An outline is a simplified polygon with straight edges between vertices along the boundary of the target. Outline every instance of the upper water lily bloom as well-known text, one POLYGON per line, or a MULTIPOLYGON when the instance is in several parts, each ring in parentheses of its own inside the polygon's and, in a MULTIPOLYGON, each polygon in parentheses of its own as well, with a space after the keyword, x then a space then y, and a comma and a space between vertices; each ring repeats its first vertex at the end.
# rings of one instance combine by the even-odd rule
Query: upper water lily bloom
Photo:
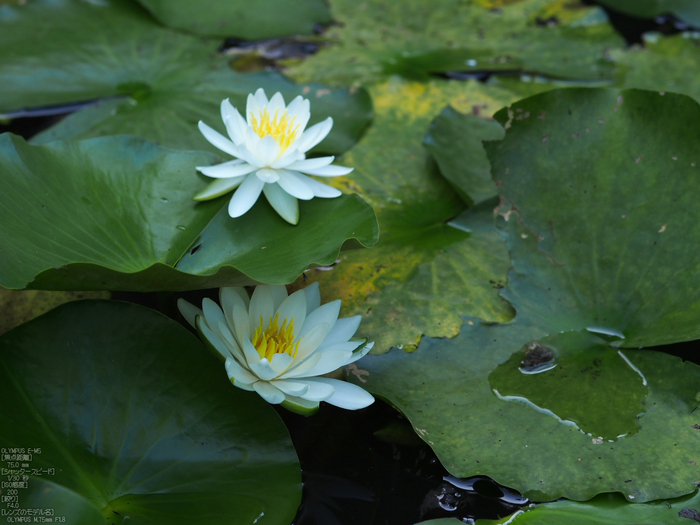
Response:
POLYGON ((363 357, 374 346, 365 339, 353 339, 362 317, 339 318, 340 299, 321 306, 318 282, 288 296, 285 286, 258 285, 250 298, 243 287, 220 288, 220 307, 212 300, 205 298, 200 309, 182 299, 178 300, 178 307, 187 321, 196 328, 204 341, 224 359, 226 371, 232 383, 242 389, 256 392, 271 404, 279 404, 297 413, 310 414, 317 410, 321 401, 343 408, 353 410, 368 407, 374 400, 373 396, 358 386, 340 380, 317 376, 330 373, 363 357))
POLYGON ((315 197, 331 198, 340 196, 341 192, 306 175, 329 177, 345 175, 351 172, 353 168, 331 165, 334 156, 306 159, 306 153, 325 138, 334 124, 331 117, 305 130, 310 116, 310 101, 298 95, 287 107, 281 94, 277 92, 269 101, 262 88, 248 96, 245 120, 226 98, 221 105, 221 113, 230 140, 200 121, 199 129, 211 144, 238 159, 214 166, 197 168, 202 174, 217 179, 201 192, 195 196, 193 200, 210 200, 238 188, 231 199, 228 210, 231 217, 240 217, 252 207, 262 192, 272 206, 283 219, 292 224, 297 224, 299 219, 298 199, 309 200, 315 197))

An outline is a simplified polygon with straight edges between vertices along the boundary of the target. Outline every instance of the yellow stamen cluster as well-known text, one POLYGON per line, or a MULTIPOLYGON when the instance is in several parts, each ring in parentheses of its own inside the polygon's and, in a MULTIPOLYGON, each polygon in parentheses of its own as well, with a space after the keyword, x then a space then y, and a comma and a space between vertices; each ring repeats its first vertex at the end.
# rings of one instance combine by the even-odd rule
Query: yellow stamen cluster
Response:
POLYGON ((270 361, 274 355, 278 353, 285 353, 294 358, 298 350, 300 339, 295 343, 293 334, 294 328, 294 319, 289 320, 288 325, 286 318, 281 327, 279 325, 279 316, 277 313, 273 319, 271 319, 267 328, 263 330, 263 318, 260 319, 260 324, 253 337, 252 343, 258 352, 261 358, 266 358, 270 361))
POLYGON ((279 117, 279 109, 275 111, 274 115, 271 116, 266 106, 259 114, 258 118, 250 111, 249 122, 253 129, 259 137, 263 138, 269 135, 273 137, 280 146, 282 152, 286 150, 297 138, 299 134, 299 124, 295 125, 296 115, 290 118, 286 111, 279 117))

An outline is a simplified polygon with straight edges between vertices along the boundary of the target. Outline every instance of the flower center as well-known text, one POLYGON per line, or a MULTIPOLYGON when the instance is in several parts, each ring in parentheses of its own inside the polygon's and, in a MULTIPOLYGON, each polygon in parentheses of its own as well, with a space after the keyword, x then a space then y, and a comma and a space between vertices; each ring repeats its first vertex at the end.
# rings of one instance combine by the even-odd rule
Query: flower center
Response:
POLYGON ((273 137, 280 146, 282 153, 296 140, 299 134, 299 124, 295 125, 296 115, 290 118, 286 110, 279 117, 279 110, 275 111, 274 115, 271 116, 266 106, 256 118, 254 114, 250 112, 249 122, 253 129, 259 137, 263 138, 269 135, 273 137))
POLYGON ((253 337, 252 343, 258 352, 261 358, 266 358, 270 361, 274 355, 280 353, 285 353, 294 358, 298 350, 300 339, 294 342, 294 317, 288 322, 286 319, 280 327, 278 323, 278 313, 274 318, 270 320, 268 327, 263 330, 263 318, 260 319, 260 324, 253 337))

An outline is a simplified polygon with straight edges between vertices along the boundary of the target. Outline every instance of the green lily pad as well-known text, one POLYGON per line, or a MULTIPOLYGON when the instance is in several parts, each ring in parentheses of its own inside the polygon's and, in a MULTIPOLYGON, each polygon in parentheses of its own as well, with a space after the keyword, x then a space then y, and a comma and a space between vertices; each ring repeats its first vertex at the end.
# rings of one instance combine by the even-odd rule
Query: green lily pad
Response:
POLYGON ((492 140, 502 140, 505 134, 503 127, 497 122, 472 115, 464 115, 448 106, 433 121, 423 142, 424 145, 435 159, 442 175, 451 182, 462 199, 468 204, 480 203, 496 196, 496 188, 491 178, 490 165, 481 141, 492 140), (471 159, 468 163, 464 163, 464 157, 471 159), (461 151, 460 155, 455 155, 455 151, 461 151))
POLYGON ((368 0, 359 5, 351 0, 332 0, 331 5, 334 15, 343 26, 329 29, 327 36, 331 45, 290 70, 292 77, 306 81, 312 79, 335 85, 365 84, 391 74, 400 74, 409 78, 424 79, 430 74, 449 72, 520 71, 535 72, 558 78, 591 79, 612 78, 612 64, 605 58, 607 50, 624 47, 624 42, 615 32, 600 8, 586 6, 576 1, 538 0, 495 1, 489 0, 442 0, 428 3, 418 0, 389 3, 379 0, 368 0))
POLYGON ((323 269, 308 271, 303 278, 320 282, 322 294, 328 299, 342 298, 344 315, 362 314, 362 333, 376 342, 374 351, 385 352, 392 346, 415 349, 422 334, 441 336, 457 334, 461 325, 460 310, 494 321, 511 319, 513 311, 498 297, 497 288, 505 284, 508 261, 504 245, 493 227, 493 203, 486 203, 452 226, 446 223, 464 210, 464 204, 450 185, 445 182, 421 142, 431 118, 448 102, 460 108, 476 108, 488 114, 502 101, 511 99, 510 93, 499 90, 486 91, 478 82, 431 82, 424 84, 404 81, 397 78, 371 89, 377 112, 376 122, 359 144, 344 157, 344 161, 356 168, 350 177, 337 179, 340 189, 360 192, 376 211, 382 236, 372 251, 344 252, 332 270, 323 269))
MULTIPOLYGON (((586 403, 575 390, 588 387, 585 374, 575 374, 558 383, 568 388, 539 393, 539 398, 510 399, 496 395, 488 377, 523 346, 547 337, 541 330, 516 320, 512 324, 488 325, 471 318, 458 337, 451 339, 423 338, 418 351, 408 354, 395 350, 380 356, 367 356, 353 373, 365 388, 395 405, 409 418, 418 434, 431 446, 450 473, 458 477, 486 475, 503 485, 515 488, 533 501, 546 501, 564 497, 576 500, 586 500, 601 492, 620 492, 630 501, 640 502, 681 496, 696 490, 700 457, 700 432, 696 428, 700 403, 700 367, 663 353, 647 350, 625 350, 624 355, 646 380, 649 393, 643 401, 643 414, 612 401, 598 408, 595 417, 604 422, 606 417, 625 417, 623 423, 639 426, 638 431, 626 437, 608 439, 593 425, 580 429, 571 423, 571 413, 556 413, 551 408, 577 408, 576 402, 586 403)), ((584 332, 568 335, 573 351, 589 346, 593 335, 584 332)), ((616 377, 600 378, 598 387, 613 394, 617 391, 616 377)))
POLYGON ((504 141, 484 143, 502 201, 498 220, 510 252, 512 267, 503 295, 518 313, 510 324, 490 325, 468 318, 459 336, 448 340, 424 338, 416 353, 393 352, 363 360, 361 369, 352 371, 365 388, 395 404, 408 417, 421 437, 432 446, 445 467, 458 478, 485 474, 539 502, 564 497, 582 501, 602 492, 619 492, 634 503, 682 496, 695 490, 698 478, 700 367, 659 352, 640 350, 618 350, 698 339, 700 269, 691 248, 699 217, 693 199, 698 190, 696 145, 700 139, 700 105, 688 97, 657 92, 571 89, 548 92, 516 103, 495 115, 507 130, 504 141), (523 349, 536 343, 552 350, 533 365, 559 364, 529 377, 522 377, 523 349))
POLYGON ((253 2, 242 0, 222 2, 216 0, 194 3, 184 0, 137 0, 145 7, 161 22, 166 26, 205 36, 218 37, 236 37, 246 40, 254 40, 303 34, 311 34, 317 24, 327 24, 333 21, 328 6, 323 0, 266 0, 253 2))
POLYGON ((517 103, 495 115, 508 129, 505 141, 485 143, 504 205, 500 210, 513 265, 511 276, 503 296, 550 333, 587 328, 599 332, 616 334, 624 338, 615 345, 626 347, 652 346, 700 338, 700 290, 691 283, 700 283, 700 267, 688 247, 699 216, 692 195, 700 189, 698 143, 700 136, 700 105, 686 96, 637 90, 588 90, 572 89, 542 94, 517 103), (531 115, 519 121, 517 115, 531 115))
POLYGON ((10 288, 85 290, 180 290, 259 282, 280 284, 293 281, 308 265, 333 263, 342 245, 349 241, 349 247, 369 246, 377 240, 377 226, 372 209, 356 195, 301 202, 301 223, 296 227, 285 223, 263 199, 239 220, 228 217, 224 198, 196 204, 191 197, 206 186, 208 180, 195 172, 195 166, 208 165, 216 159, 210 153, 169 150, 133 137, 112 137, 31 147, 18 137, 7 134, 0 136, 0 178, 4 181, 0 204, 7 217, 0 225, 0 285, 10 288))
MULTIPOLYGON (((700 507, 700 497, 697 493, 688 497, 641 504, 630 504, 618 495, 608 494, 601 495, 587 502, 560 501, 536 505, 500 520, 477 520, 477 525, 559 525, 565 523, 569 525, 607 525, 611 524, 622 525, 692 525, 692 516, 696 516, 700 507)), ((438 525, 437 521, 425 522, 425 524, 438 525)))
POLYGON ((700 5, 693 0, 600 0, 600 3, 618 11, 637 17, 644 18, 653 18, 660 15, 667 14, 673 14, 683 21, 691 25, 700 26, 700 5))
POLYGON ((4 401, 0 410, 4 424, 0 445, 5 448, 19 448, 30 454, 28 488, 20 494, 22 508, 54 508, 56 516, 64 516, 72 523, 122 522, 126 523, 287 524, 293 519, 302 494, 299 464, 287 432, 272 408, 254 394, 232 388, 220 363, 182 326, 153 311, 132 304, 101 301, 70 302, 0 337, 0 394, 4 401))
POLYGON ((311 125, 332 115, 335 124, 331 134, 312 151, 334 154, 343 152, 354 144, 371 120, 373 104, 363 89, 332 91, 319 84, 296 85, 276 73, 236 74, 228 66, 225 59, 217 54, 218 41, 201 39, 163 29, 158 25, 135 3, 127 0, 111 0, 99 3, 76 0, 33 0, 22 6, 0 6, 0 50, 0 75, 3 79, 3 88, 0 94, 0 112, 10 114, 20 108, 79 102, 108 97, 99 103, 76 112, 34 139, 35 143, 113 135, 131 134, 168 147, 219 152, 203 138, 196 125, 201 119, 219 131, 225 131, 220 116, 220 102, 228 97, 238 108, 244 108, 247 95, 262 86, 270 95, 279 90, 288 100, 301 93, 311 100, 311 125), (76 31, 75 27, 89 27, 91 31, 76 31))
POLYGON ((638 88, 662 91, 683 93, 700 101, 700 90, 691 73, 700 70, 700 57, 697 50, 700 45, 700 36, 693 31, 666 37, 656 33, 648 33, 643 36, 644 46, 634 46, 626 51, 612 50, 611 56, 619 66, 617 75, 616 84, 621 87, 628 88, 638 88))

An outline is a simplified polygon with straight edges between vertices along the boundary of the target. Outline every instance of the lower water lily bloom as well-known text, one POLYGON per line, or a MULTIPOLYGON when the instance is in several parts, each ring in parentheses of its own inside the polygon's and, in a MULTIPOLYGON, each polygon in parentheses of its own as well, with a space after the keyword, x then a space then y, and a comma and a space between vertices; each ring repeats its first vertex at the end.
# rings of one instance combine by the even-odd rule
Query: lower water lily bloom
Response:
POLYGON ((353 338, 361 320, 360 316, 339 319, 340 299, 321 306, 318 283, 288 295, 285 286, 258 285, 250 298, 243 287, 220 288, 220 308, 212 299, 204 298, 201 310, 180 298, 178 302, 180 311, 188 322, 195 327, 205 342, 223 358, 228 376, 233 384, 242 389, 256 392, 271 404, 279 404, 297 413, 310 414, 317 410, 321 401, 346 409, 354 410, 368 407, 375 399, 360 387, 341 380, 318 376, 330 373, 363 357, 372 348, 373 343, 353 338))
POLYGON ((334 156, 306 159, 307 152, 327 136, 334 124, 331 117, 305 130, 310 117, 310 100, 298 96, 286 106, 282 95, 277 93, 268 99, 263 89, 258 89, 255 94, 248 95, 245 120, 226 98, 221 105, 221 113, 229 138, 222 135, 200 120, 199 129, 212 145, 237 159, 214 166, 196 168, 203 174, 216 180, 195 196, 194 200, 210 200, 237 188, 230 201, 228 210, 231 217, 240 217, 254 205, 262 191, 270 204, 283 219, 292 224, 297 224, 299 220, 298 199, 309 200, 315 197, 331 198, 340 196, 341 192, 308 176, 333 177, 349 174, 353 169, 332 164, 334 156))

